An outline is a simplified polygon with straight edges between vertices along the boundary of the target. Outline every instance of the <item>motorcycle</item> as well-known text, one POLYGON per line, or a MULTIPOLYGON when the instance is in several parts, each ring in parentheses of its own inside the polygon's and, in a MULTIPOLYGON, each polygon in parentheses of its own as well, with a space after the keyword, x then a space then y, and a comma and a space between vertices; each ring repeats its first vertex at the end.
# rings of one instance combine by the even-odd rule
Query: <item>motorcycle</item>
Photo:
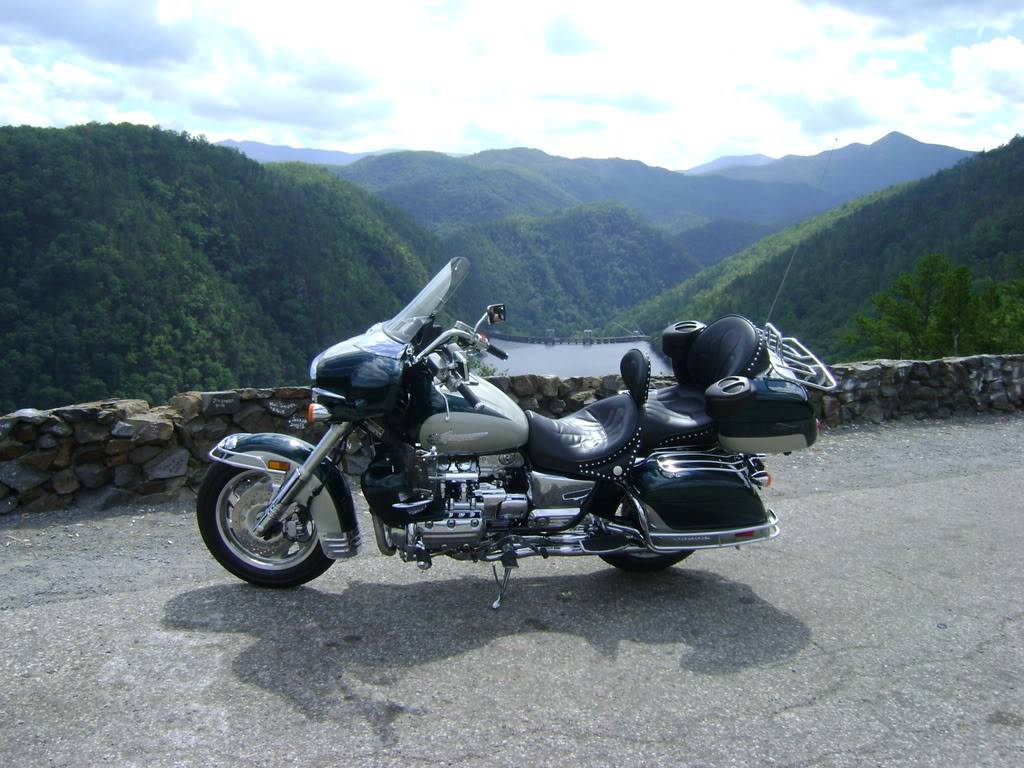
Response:
POLYGON ((327 428, 316 446, 285 434, 232 434, 209 451, 213 462, 198 492, 197 517, 202 538, 214 558, 234 576, 264 587, 295 587, 320 575, 337 560, 357 555, 361 540, 354 500, 342 468, 360 444, 369 445, 371 458, 360 479, 379 552, 428 569, 437 556, 492 564, 499 608, 513 570, 524 557, 595 556, 620 569, 645 573, 670 567, 699 550, 763 542, 779 535, 779 517, 764 505, 757 490, 771 482, 764 463, 767 454, 805 449, 815 442, 819 428, 806 389, 834 390, 836 382, 829 370, 805 345, 766 322, 762 329, 737 314, 707 324, 685 320, 664 330, 661 347, 672 363, 677 384, 650 391, 650 360, 637 348, 626 353, 619 367, 626 390, 558 419, 524 411, 499 388, 469 371, 468 355, 485 353, 507 359, 481 329, 505 320, 505 305, 491 304, 474 327, 458 321, 448 329, 439 324, 437 315, 469 270, 467 259, 452 259, 396 316, 320 353, 311 363, 312 397, 306 421, 327 428))

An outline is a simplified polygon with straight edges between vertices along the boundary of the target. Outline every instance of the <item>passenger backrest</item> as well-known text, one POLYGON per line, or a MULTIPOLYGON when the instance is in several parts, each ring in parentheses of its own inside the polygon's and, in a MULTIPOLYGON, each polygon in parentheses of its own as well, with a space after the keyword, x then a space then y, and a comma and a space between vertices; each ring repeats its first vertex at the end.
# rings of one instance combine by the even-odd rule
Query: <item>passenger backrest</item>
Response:
POLYGON ((640 409, 646 404, 648 395, 651 373, 650 361, 644 353, 638 349, 632 349, 623 356, 620 363, 620 372, 626 387, 633 400, 640 409))
POLYGON ((669 325, 662 333, 662 352, 672 360, 673 372, 678 382, 688 384, 687 359, 690 348, 702 332, 707 326, 702 322, 694 320, 686 320, 669 325))
POLYGON ((687 359, 687 369, 692 381, 704 388, 726 376, 745 376, 751 379, 768 369, 769 361, 765 333, 759 330, 747 319, 738 315, 730 315, 715 321, 706 327, 690 348, 687 359))
POLYGON ((738 315, 729 315, 706 326, 693 320, 669 326, 663 337, 663 349, 672 359, 674 372, 678 382, 703 389, 726 376, 744 376, 752 378, 764 372, 770 364, 764 332, 758 329, 747 319, 738 315))

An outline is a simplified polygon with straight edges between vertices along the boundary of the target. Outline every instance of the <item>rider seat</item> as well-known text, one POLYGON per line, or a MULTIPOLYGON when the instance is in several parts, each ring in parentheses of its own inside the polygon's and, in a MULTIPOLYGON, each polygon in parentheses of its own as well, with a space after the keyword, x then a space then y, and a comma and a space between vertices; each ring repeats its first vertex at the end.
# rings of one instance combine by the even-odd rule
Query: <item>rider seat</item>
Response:
POLYGON ((628 392, 598 401, 558 420, 527 411, 530 428, 528 451, 534 468, 572 476, 614 479, 622 476, 637 455, 668 446, 707 447, 717 442, 717 425, 706 409, 705 388, 727 376, 743 376, 752 378, 766 371, 769 365, 766 335, 745 318, 733 314, 706 325, 690 321, 670 326, 663 337, 663 348, 672 360, 678 384, 649 392, 650 362, 640 350, 629 350, 620 362, 620 371, 628 392))
POLYGON ((640 350, 634 349, 625 354, 620 364, 620 371, 628 392, 597 401, 572 414, 556 420, 527 411, 530 427, 528 450, 532 465, 538 469, 577 477, 616 478, 623 475, 637 454, 640 442, 641 415, 648 397, 650 378, 650 361, 640 350))

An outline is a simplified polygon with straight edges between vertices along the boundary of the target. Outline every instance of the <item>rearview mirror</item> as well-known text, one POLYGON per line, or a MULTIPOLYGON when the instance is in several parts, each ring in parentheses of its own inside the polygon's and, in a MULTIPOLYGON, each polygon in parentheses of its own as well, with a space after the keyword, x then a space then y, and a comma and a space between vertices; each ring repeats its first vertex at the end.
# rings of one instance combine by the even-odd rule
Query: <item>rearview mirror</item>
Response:
POLYGON ((491 325, 506 321, 506 308, 505 304, 493 304, 488 306, 486 311, 488 321, 491 325))

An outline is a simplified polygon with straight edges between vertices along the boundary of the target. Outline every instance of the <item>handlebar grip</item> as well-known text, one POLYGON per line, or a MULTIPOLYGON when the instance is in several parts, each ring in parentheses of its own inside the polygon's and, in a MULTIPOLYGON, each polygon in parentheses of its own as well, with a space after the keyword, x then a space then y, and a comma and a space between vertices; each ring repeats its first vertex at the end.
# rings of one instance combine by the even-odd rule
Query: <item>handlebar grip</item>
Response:
POLYGON ((481 403, 480 399, 477 395, 467 383, 464 381, 458 385, 457 390, 468 403, 474 408, 481 403))
POLYGON ((492 355, 502 360, 507 360, 509 356, 507 353, 491 344, 488 344, 487 348, 487 352, 492 355))

